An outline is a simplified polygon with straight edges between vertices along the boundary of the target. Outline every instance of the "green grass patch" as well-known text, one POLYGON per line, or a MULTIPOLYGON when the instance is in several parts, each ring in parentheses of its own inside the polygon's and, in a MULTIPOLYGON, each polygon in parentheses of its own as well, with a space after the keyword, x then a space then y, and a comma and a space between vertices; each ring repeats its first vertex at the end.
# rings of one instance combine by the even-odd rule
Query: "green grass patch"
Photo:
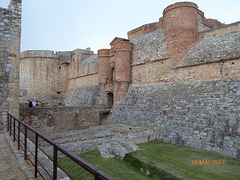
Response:
POLYGON ((134 152, 130 153, 131 156, 142 161, 142 162, 146 164, 150 164, 155 167, 159 169, 163 170, 181 179, 219 179, 217 180, 224 179, 240 179, 240 160, 239 160, 222 155, 192 148, 161 142, 155 140, 147 143, 141 144, 140 145, 141 150, 134 152), (212 160, 212 162, 217 162, 213 160, 221 160, 221 164, 215 165, 203 163, 203 164, 194 165, 197 160, 198 163, 200 159, 202 163, 203 160, 208 162, 212 160))
MULTIPOLYGON (((213 179, 224 180, 233 179, 240 180, 240 160, 232 158, 222 155, 192 148, 161 142, 155 140, 150 142, 139 145, 141 150, 127 154, 124 160, 116 158, 102 158, 100 154, 97 150, 81 154, 79 156, 95 166, 118 180, 139 180, 168 179, 172 180, 179 179, 206 179, 210 180, 213 179), (202 164, 194 165, 196 161, 203 161, 220 160, 225 164, 212 165, 208 164, 202 164)), ((58 163, 62 166, 77 179, 94 179, 94 177, 82 168, 78 166, 73 162, 66 158, 59 158, 58 163)))
MULTIPOLYGON (((96 150, 89 152, 78 155, 82 158, 95 166, 113 177, 118 180, 153 180, 145 174, 138 171, 134 168, 128 163, 120 159, 116 158, 102 158, 100 154, 97 150, 96 150)), ((94 179, 91 174, 79 167, 76 170, 76 164, 69 159, 65 158, 59 158, 58 163, 59 164, 68 172, 75 178, 81 180, 90 179, 94 179)))
POLYGON ((175 176, 165 171, 155 167, 155 166, 150 165, 152 164, 145 163, 142 161, 134 157, 130 154, 127 154, 124 159, 124 161, 128 162, 130 164, 136 169, 141 172, 143 172, 149 176, 155 179, 160 179, 165 180, 163 179, 170 180, 177 180, 179 179, 175 176))

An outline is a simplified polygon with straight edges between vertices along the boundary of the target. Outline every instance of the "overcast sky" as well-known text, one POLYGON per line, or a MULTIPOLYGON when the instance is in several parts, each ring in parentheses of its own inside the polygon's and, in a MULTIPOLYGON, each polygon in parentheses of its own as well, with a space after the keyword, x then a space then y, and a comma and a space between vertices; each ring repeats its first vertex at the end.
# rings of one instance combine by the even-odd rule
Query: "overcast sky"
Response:
MULTIPOLYGON (((87 0, 23 0, 22 25, 22 30, 21 51, 30 50, 45 50, 64 51, 73 50, 78 48, 83 49, 90 47, 96 53, 98 49, 109 48, 109 43, 116 37, 127 38, 127 32, 142 25, 153 22, 157 22, 160 17, 162 17, 162 13, 165 7, 179 1, 173 0, 87 0)), ((240 20, 240 0, 193 0, 205 14, 205 17, 217 19, 223 23, 229 24, 240 20)), ((11 0, 0 0, 0 7, 7 7, 10 1, 11 0)))

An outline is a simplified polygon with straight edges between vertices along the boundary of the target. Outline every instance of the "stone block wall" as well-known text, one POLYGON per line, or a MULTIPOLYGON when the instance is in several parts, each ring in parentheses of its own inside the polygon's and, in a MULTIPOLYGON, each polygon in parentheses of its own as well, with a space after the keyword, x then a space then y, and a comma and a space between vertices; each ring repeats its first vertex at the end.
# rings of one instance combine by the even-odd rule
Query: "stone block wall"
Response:
POLYGON ((81 86, 81 87, 85 86, 98 85, 98 57, 97 55, 93 55, 91 56, 86 58, 82 60, 78 63, 78 67, 77 69, 78 73, 76 77, 74 78, 69 77, 68 82, 68 86, 67 90, 68 92, 81 86))
POLYGON ((165 36, 163 30, 164 29, 159 29, 155 31, 147 34, 143 36, 136 38, 130 41, 133 45, 132 53, 131 64, 133 66, 135 66, 151 62, 157 61, 162 59, 166 59, 168 57, 167 54, 167 44, 165 40, 165 36))
POLYGON ((144 35, 154 31, 158 29, 159 29, 159 22, 155 22, 153 23, 147 24, 139 27, 130 31, 126 34, 128 34, 128 39, 131 40, 144 35))
POLYGON ((195 147, 224 154, 235 157, 240 158, 240 123, 239 119, 240 111, 240 80, 227 80, 208 81, 196 83, 190 82, 176 84, 161 84, 131 85, 124 99, 115 106, 111 120, 116 123, 121 123, 139 126, 151 127, 158 131, 157 139, 167 142, 195 147))
POLYGON ((98 85, 98 56, 93 54, 94 51, 77 49, 73 51, 61 51, 57 52, 45 50, 41 50, 25 51, 21 53, 20 70, 20 102, 22 106, 27 106, 28 100, 39 100, 41 107, 51 107, 62 106, 69 105, 67 106, 89 105, 96 104, 94 99, 98 99, 98 93, 91 89, 96 89, 98 85), (87 100, 80 96, 86 92, 85 89, 91 90, 89 92, 93 97, 87 100), (63 102, 66 97, 66 104, 63 102), (80 95, 76 95, 76 92, 78 92, 80 95))
MULTIPOLYGON (((172 68, 172 59, 167 54, 167 44, 165 41, 164 31, 160 29, 138 38, 131 40, 133 44, 132 57, 131 63, 132 69, 131 79, 133 84, 154 83, 171 83, 194 82, 231 78, 240 78, 239 62, 240 58, 240 34, 236 29, 237 23, 223 28, 221 30, 227 33, 224 35, 222 31, 218 36, 210 38, 202 39, 191 48, 182 61, 176 68, 172 68)), ((216 31, 219 32, 220 30, 207 31, 209 35, 216 31)))
POLYGON ((235 22, 237 23, 234 23, 227 25, 222 26, 218 28, 212 30, 210 29, 207 30, 199 33, 199 41, 200 41, 213 38, 220 37, 228 34, 233 33, 239 32, 240 26, 240 22, 235 22))
POLYGON ((0 129, 5 129, 7 120, 7 112, 9 112, 13 115, 18 117, 19 113, 19 70, 20 48, 21 22, 21 0, 12 0, 9 6, 9 9, 0 8, 0 129))
POLYGON ((64 99, 64 102, 66 106, 97 106, 98 104, 100 93, 100 87, 97 85, 89 85, 85 86, 80 86, 73 89, 67 93, 64 99))
POLYGON ((88 107, 61 107, 63 108, 57 107, 59 108, 34 108, 36 109, 28 108, 20 108, 20 120, 28 124, 37 130, 45 134, 47 134, 55 132, 59 132, 71 130, 78 130, 85 129, 91 126, 94 126, 99 125, 99 115, 98 111, 94 108, 88 107))
POLYGON ((64 81, 63 83, 64 77, 60 76, 62 71, 60 62, 60 58, 52 51, 37 51, 26 51, 21 53, 20 70, 20 90, 23 91, 23 97, 19 98, 21 103, 27 103, 29 99, 34 100, 39 100, 43 102, 50 100, 58 100, 62 99, 62 94, 64 91, 64 81))

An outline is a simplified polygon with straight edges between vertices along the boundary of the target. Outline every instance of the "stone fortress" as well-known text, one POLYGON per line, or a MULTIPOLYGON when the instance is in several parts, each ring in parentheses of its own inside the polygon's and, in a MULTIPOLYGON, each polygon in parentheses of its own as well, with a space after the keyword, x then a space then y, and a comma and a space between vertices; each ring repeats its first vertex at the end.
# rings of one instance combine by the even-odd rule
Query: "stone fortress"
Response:
POLYGON ((141 26, 128 32, 128 39, 116 37, 110 44, 111 49, 99 49, 97 55, 89 48, 63 52, 56 52, 43 50, 22 52, 20 59, 20 118, 47 133, 82 129, 101 124, 123 124, 133 127, 139 127, 151 129, 154 133, 154 137, 148 135, 148 139, 156 139, 172 143, 195 147, 240 158, 240 35, 240 22, 226 25, 214 19, 207 19, 195 3, 189 2, 179 2, 165 8, 159 21, 141 26), (41 108, 33 110, 26 107, 29 100, 39 100, 41 108))

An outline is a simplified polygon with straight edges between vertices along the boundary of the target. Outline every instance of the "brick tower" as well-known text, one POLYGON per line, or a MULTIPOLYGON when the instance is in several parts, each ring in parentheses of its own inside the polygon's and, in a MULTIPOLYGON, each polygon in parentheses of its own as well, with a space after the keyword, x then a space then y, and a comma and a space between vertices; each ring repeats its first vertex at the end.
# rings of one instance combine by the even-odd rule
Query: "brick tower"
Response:
POLYGON ((176 67, 178 65, 185 54, 193 44, 198 38, 198 6, 195 4, 191 2, 179 2, 181 3, 176 3, 171 5, 164 9, 163 14, 164 21, 163 19, 164 33, 166 38, 167 44, 168 55, 172 56, 172 67, 176 67))
POLYGON ((129 85, 131 81, 131 57, 132 43, 129 42, 129 40, 121 38, 115 38, 110 44, 112 49, 102 49, 98 50, 99 61, 98 70, 99 76, 98 74, 100 89, 100 108, 105 109, 111 109, 112 105, 116 102, 121 100, 127 92, 129 85))

